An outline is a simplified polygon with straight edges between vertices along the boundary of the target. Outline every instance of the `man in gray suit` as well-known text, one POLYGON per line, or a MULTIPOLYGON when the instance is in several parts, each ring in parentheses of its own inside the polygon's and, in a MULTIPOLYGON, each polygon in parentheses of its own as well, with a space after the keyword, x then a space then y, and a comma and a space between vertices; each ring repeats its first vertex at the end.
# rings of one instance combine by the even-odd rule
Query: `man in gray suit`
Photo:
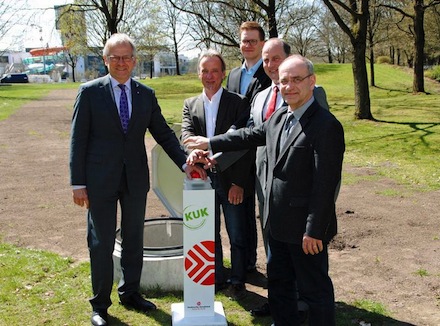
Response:
MULTIPOLYGON (((281 93, 287 105, 279 109, 264 123, 258 127, 241 129, 224 135, 215 136, 210 139, 191 138, 187 140, 187 146, 194 148, 210 146, 212 152, 236 150, 267 145, 267 182, 265 194, 264 216, 267 220, 268 236, 268 289, 270 309, 275 326, 301 324, 297 308, 297 286, 303 300, 309 305, 309 325, 335 326, 335 305, 333 285, 328 273, 328 244, 337 232, 335 205, 335 192, 341 177, 343 155, 345 148, 343 128, 339 121, 327 110, 321 107, 314 98, 313 91, 316 80, 312 63, 302 56, 294 55, 284 60, 279 69, 281 93)), ((192 153, 188 160, 189 164, 206 160, 207 151, 197 150, 192 153)))
POLYGON ((121 303, 125 306, 143 312, 156 309, 156 305, 140 296, 139 289, 143 259, 143 236, 147 193, 150 185, 145 142, 145 135, 147 128, 178 167, 185 171, 189 178, 191 171, 196 170, 206 179, 206 172, 199 167, 186 165, 186 155, 181 148, 179 141, 164 119, 153 90, 131 79, 131 74, 136 63, 134 42, 126 34, 113 34, 108 40, 103 51, 103 57, 110 75, 85 83, 80 88, 74 106, 71 134, 70 164, 74 203, 88 209, 87 218, 87 238, 90 256, 93 296, 90 300, 93 310, 91 320, 92 325, 108 325, 107 309, 111 304, 110 298, 113 282, 113 253, 117 223, 117 207, 118 201, 121 209, 121 227, 122 243, 121 262, 122 276, 118 286, 118 292, 121 303))

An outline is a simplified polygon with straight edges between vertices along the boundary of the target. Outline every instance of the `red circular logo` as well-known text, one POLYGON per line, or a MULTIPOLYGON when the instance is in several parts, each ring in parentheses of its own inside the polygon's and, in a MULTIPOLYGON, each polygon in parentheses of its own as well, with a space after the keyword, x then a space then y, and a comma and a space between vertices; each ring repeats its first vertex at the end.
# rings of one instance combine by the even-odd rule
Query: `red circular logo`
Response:
POLYGON ((185 270, 189 278, 193 280, 193 282, 203 285, 211 285, 215 284, 215 241, 203 241, 193 246, 189 251, 188 251, 184 261, 185 270))

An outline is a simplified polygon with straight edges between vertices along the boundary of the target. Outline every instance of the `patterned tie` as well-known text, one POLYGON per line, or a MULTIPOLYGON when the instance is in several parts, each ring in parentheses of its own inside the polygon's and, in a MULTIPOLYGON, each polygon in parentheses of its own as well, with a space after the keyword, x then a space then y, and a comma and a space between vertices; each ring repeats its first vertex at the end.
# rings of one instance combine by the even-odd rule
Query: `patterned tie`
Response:
POLYGON ((275 111, 277 100, 278 87, 275 85, 273 88, 272 94, 270 100, 268 104, 267 111, 265 116, 265 120, 267 120, 273 113, 275 111))
POLYGON ((291 129, 291 128, 296 122, 296 118, 295 118, 293 113, 289 112, 287 115, 287 116, 284 127, 282 131, 281 137, 280 140, 280 148, 284 148, 283 147, 290 133, 291 129))
POLYGON ((119 110, 120 118, 122 126, 124 133, 126 133, 128 128, 129 118, 130 120, 129 114, 128 101, 125 89, 126 86, 123 84, 119 84, 118 87, 120 87, 121 91, 120 101, 119 110))

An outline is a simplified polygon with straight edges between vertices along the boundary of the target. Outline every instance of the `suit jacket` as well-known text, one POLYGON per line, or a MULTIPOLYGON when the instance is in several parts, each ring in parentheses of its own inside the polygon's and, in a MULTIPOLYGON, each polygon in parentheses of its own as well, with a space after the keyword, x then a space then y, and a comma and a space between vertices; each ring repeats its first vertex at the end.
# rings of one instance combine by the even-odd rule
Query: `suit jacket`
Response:
MULTIPOLYGON (((245 95, 251 103, 256 94, 266 88, 270 86, 272 82, 270 78, 265 74, 262 63, 260 64, 253 77, 249 85, 245 95)), ((240 93, 241 70, 242 66, 235 68, 231 70, 228 76, 227 81, 226 87, 230 92, 240 93)))
MULTIPOLYGON (((247 150, 244 155, 234 163, 227 168, 218 172, 223 188, 227 193, 232 183, 244 188, 245 194, 247 196, 254 193, 253 182, 250 172, 251 167, 255 158, 254 153, 247 150)), ((238 94, 232 93, 224 89, 220 100, 216 122, 215 131, 215 135, 226 133, 230 127, 244 111, 249 112, 249 107, 248 100, 244 97, 238 94)), ((206 124, 203 97, 201 95, 184 100, 184 104, 182 121, 181 134, 182 141, 191 136, 197 135, 206 137, 206 124)))
POLYGON ((273 114, 271 118, 261 125, 253 128, 244 128, 228 134, 214 137, 209 141, 213 152, 249 148, 266 145, 267 153, 267 184, 265 192, 264 217, 272 235, 277 240, 289 243, 301 244, 304 233, 312 237, 328 242, 337 233, 337 227, 334 198, 335 190, 340 180, 342 167, 343 155, 345 149, 343 128, 339 121, 328 111, 322 108, 315 100, 292 129, 284 147, 279 149, 279 139, 285 123, 288 106, 284 106, 273 114))
POLYGON ((329 103, 328 105, 326 93, 323 87, 318 85, 315 85, 315 87, 313 91, 313 93, 315 100, 319 103, 320 107, 321 105, 324 109, 329 110, 329 103))
MULTIPOLYGON (((266 187, 267 169, 266 146, 258 146, 256 153, 256 192, 260 203, 264 203, 264 192, 266 187)), ((251 111, 248 126, 259 126, 264 122, 264 118, 263 114, 266 104, 270 99, 272 87, 268 87, 255 96, 251 106, 251 111)), ((315 99, 323 108, 328 110, 329 106, 327 102, 325 90, 320 86, 315 86, 313 93, 315 99)), ((275 109, 278 110, 283 105, 282 103, 275 109)), ((261 212, 263 207, 260 206, 261 212)))
POLYGON ((127 133, 123 133, 109 75, 86 83, 81 86, 75 102, 71 134, 71 150, 70 155, 71 185, 86 185, 89 197, 113 195, 117 191, 120 184, 122 174, 125 168, 128 189, 133 194, 145 195, 150 188, 146 148, 144 139, 147 128, 179 168, 185 163, 186 157, 177 138, 166 122, 162 114, 153 90, 133 80, 131 82, 132 106, 132 113, 127 133))

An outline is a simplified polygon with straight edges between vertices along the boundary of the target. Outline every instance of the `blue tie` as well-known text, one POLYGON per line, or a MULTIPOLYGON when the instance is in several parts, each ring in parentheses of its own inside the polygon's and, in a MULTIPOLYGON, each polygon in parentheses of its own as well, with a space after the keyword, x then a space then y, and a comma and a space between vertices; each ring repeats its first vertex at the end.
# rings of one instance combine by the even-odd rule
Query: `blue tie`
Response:
POLYGON ((124 133, 126 133, 128 128, 129 118, 130 120, 129 114, 128 101, 125 89, 126 86, 123 84, 119 84, 118 87, 120 87, 121 91, 120 102, 119 109, 119 113, 122 126, 124 133))

